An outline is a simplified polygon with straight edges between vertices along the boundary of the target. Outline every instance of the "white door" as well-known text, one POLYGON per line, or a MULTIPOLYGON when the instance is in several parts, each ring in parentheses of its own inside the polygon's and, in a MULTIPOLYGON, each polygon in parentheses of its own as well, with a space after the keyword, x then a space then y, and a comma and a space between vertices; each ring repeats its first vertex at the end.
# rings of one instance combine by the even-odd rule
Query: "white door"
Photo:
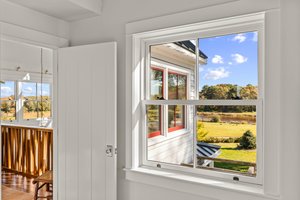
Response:
POLYGON ((58 54, 58 77, 57 81, 58 99, 57 111, 58 131, 58 162, 57 179, 57 186, 55 187, 57 191, 58 200, 116 200, 116 156, 115 152, 116 144, 116 42, 106 43, 71 47, 59 49, 58 54), (107 145, 112 148, 110 154, 107 145))

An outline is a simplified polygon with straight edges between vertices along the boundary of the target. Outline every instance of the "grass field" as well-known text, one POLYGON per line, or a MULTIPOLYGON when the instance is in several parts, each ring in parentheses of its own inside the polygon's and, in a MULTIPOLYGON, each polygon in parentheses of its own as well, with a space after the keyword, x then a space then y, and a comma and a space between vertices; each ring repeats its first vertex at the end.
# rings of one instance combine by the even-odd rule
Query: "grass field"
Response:
MULTIPOLYGON (((24 120, 29 119, 36 119, 38 117, 40 118, 41 117, 41 113, 37 114, 37 112, 24 112, 23 114, 23 118, 24 120)), ((1 120, 5 120, 3 121, 9 120, 7 121, 11 120, 15 120, 15 115, 14 117, 15 113, 14 112, 12 113, 13 112, 6 113, 2 112, 1 116, 1 120)), ((43 117, 48 118, 52 117, 51 116, 51 112, 49 111, 44 111, 43 113, 43 117)))
MULTIPOLYGON (((244 150, 236 149, 236 148, 238 144, 236 143, 214 143, 217 145, 221 146, 221 154, 217 157, 223 159, 238 160, 236 161, 251 162, 256 163, 256 150, 244 150)), ((242 165, 238 164, 229 163, 221 162, 215 162, 214 165, 217 168, 219 168, 231 170, 242 172, 247 172, 249 168, 249 166, 242 165)))
POLYGON ((255 136, 256 134, 256 125, 252 124, 239 124, 227 123, 223 123, 203 122, 204 126, 204 129, 209 132, 208 133, 206 136, 207 137, 241 137, 245 131, 250 130, 255 136))
POLYGON ((247 162, 256 162, 256 150, 246 150, 236 149, 238 143, 214 143, 217 145, 221 146, 221 153, 218 157, 218 158, 234 160, 242 161, 247 162))

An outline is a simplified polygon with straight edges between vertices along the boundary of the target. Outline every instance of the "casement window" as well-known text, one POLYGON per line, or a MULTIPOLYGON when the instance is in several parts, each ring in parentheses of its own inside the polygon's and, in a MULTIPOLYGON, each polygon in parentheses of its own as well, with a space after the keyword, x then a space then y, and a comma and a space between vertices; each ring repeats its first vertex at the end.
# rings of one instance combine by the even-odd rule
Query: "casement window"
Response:
MULTIPOLYGON (((221 23, 196 25, 190 29, 181 28, 168 31, 158 31, 146 33, 140 33, 133 36, 134 45, 133 52, 134 58, 133 63, 139 63, 133 75, 133 101, 135 126, 133 132, 137 131, 138 139, 134 145, 139 149, 138 156, 135 160, 137 165, 200 175, 232 181, 262 185, 263 181, 263 135, 264 67, 263 63, 264 41, 264 19, 259 16, 237 22, 225 21, 221 23), (142 114, 136 116, 137 112, 142 114)), ((133 152, 133 157, 138 152, 133 152)))
MULTIPOLYGON (((163 64, 161 68, 151 64, 150 71, 150 100, 159 100, 168 99, 172 100, 185 99, 187 98, 187 84, 188 74, 183 74, 185 73, 175 71, 173 66, 172 70, 166 65, 163 64)), ((166 106, 152 105, 147 108, 147 125, 148 139, 160 135, 167 136, 167 133, 185 129, 186 127, 185 123, 186 113, 184 105, 178 106, 172 106, 174 105, 166 106), (168 123, 164 123, 166 118, 168 123)))
POLYGON ((51 104, 51 83, 26 82, 6 80, 1 83, 1 120, 5 122, 14 123, 20 123, 30 121, 35 121, 43 119, 49 119, 52 117, 51 104))

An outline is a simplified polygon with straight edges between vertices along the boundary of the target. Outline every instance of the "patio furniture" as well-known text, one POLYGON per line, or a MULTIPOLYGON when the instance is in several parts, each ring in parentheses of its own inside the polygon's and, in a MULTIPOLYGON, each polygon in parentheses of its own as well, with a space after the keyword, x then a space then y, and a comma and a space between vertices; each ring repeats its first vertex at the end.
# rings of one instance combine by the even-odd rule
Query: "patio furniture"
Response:
POLYGON ((53 179, 53 175, 52 171, 48 171, 33 180, 33 184, 36 184, 35 189, 34 200, 36 200, 40 198, 52 199, 53 197, 52 192, 53 179), (45 185, 47 189, 47 191, 51 193, 51 195, 45 196, 39 196, 39 190, 43 188, 45 185))

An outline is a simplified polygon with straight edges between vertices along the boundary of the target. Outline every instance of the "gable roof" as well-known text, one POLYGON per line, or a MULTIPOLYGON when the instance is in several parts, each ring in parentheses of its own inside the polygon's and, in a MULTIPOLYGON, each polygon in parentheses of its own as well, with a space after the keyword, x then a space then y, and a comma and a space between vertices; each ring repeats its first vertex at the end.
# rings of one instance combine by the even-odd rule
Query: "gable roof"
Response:
MULTIPOLYGON (((189 40, 184 41, 175 42, 173 43, 195 54, 195 48, 196 48, 194 44, 189 40)), ((200 50, 199 51, 199 56, 204 59, 205 59, 209 58, 200 50)))

